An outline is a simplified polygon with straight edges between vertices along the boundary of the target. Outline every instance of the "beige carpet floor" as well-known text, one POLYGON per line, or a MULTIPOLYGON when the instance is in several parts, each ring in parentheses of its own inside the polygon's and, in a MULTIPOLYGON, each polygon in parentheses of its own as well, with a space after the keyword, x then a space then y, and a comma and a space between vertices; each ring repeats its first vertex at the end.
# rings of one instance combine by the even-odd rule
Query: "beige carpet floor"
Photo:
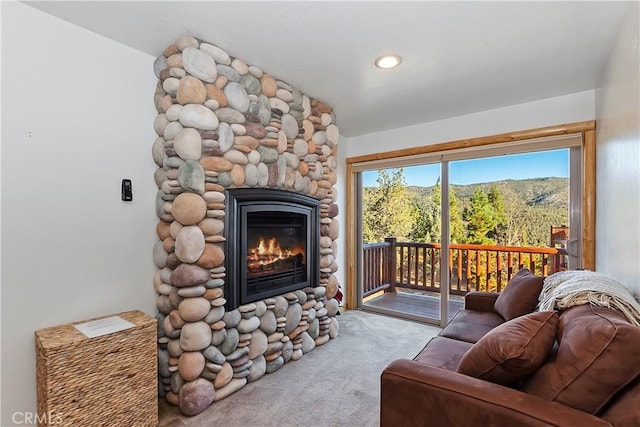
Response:
POLYGON ((300 360, 287 363, 279 370, 247 385, 233 395, 216 402, 201 414, 193 417, 184 417, 177 408, 160 399, 159 406, 159 427, 195 426, 236 427, 364 426, 374 427, 379 425, 380 374, 391 361, 400 358, 413 358, 440 329, 433 326, 361 311, 347 311, 338 316, 340 329, 338 337, 304 355, 300 360))

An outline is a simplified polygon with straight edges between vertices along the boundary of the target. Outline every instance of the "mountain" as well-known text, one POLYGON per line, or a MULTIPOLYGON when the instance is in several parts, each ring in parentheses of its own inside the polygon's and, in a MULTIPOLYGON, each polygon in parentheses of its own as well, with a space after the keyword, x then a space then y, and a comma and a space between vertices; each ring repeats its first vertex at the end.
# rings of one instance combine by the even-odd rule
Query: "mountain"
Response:
MULTIPOLYGON (((507 180, 492 182, 463 185, 451 185, 456 195, 461 202, 463 207, 467 206, 470 198, 479 186, 483 191, 488 192, 491 186, 495 185, 504 198, 513 197, 522 201, 528 206, 564 208, 568 209, 569 193, 569 183, 568 178, 550 177, 544 178, 537 178, 518 180, 507 180)), ((419 186, 408 186, 407 188, 411 194, 429 196, 433 190, 434 186, 423 187, 419 186)))
MULTIPOLYGON (((510 246, 549 246, 551 226, 569 226, 569 178, 546 177, 517 180, 506 180, 465 185, 450 185, 457 200, 457 214, 451 218, 452 230, 456 230, 456 238, 458 242, 488 238, 499 245, 510 246), (501 200, 502 222, 484 236, 472 235, 480 227, 486 227, 495 217, 488 211, 479 210, 475 214, 471 204, 472 195, 479 188, 489 195, 492 187, 496 187, 498 196, 501 200)), ((377 187, 364 187, 363 200, 365 240, 369 242, 381 241, 386 235, 428 241, 439 234, 439 210, 433 197, 434 186, 404 186, 402 175, 384 175, 380 186, 386 188, 380 192, 377 187), (388 220, 389 212, 394 212, 394 221, 388 220), (403 191, 398 192, 398 185, 403 191), (389 196, 395 197, 392 201, 389 196)))
MULTIPOLYGON (((471 197, 478 187, 488 193, 491 187, 495 185, 503 199, 507 221, 506 228, 498 240, 499 244, 514 246, 547 246, 550 241, 550 226, 569 225, 569 185, 568 178, 548 177, 519 180, 510 180, 464 185, 455 185, 451 186, 459 202, 461 212, 470 207, 471 197)), ((411 186, 407 188, 409 194, 419 198, 430 197, 434 187, 411 186)))

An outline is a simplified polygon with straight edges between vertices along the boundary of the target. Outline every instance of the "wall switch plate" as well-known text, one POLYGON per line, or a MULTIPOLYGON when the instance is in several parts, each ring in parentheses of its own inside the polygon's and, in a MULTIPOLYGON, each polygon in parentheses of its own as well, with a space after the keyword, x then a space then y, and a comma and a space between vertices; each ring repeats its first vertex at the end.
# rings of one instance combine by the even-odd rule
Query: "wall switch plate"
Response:
POLYGON ((124 179, 122 180, 121 189, 121 197, 122 201, 132 201, 132 183, 130 179, 124 179))

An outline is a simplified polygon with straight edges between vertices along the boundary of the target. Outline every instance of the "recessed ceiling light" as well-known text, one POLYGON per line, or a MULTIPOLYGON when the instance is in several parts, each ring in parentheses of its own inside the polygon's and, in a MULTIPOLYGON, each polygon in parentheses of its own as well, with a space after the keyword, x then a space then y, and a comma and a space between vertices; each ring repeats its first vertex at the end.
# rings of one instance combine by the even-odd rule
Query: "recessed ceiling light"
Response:
POLYGON ((396 54, 386 54, 378 57, 375 61, 375 65, 379 68, 387 69, 396 67, 402 62, 402 58, 396 54))

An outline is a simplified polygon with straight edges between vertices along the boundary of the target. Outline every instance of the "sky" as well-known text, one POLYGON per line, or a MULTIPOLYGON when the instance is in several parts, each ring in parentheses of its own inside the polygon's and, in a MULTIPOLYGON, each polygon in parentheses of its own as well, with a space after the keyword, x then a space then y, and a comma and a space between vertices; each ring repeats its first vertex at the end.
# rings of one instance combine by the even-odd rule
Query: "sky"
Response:
MULTIPOLYGON (((569 177, 569 149, 564 149, 533 153, 507 155, 478 159, 449 162, 450 184, 464 185, 478 183, 494 182, 509 179, 519 180, 521 179, 551 177, 569 177)), ((405 183, 409 186, 431 186, 436 183, 440 175, 440 163, 428 165, 405 167, 404 172, 405 183)), ((363 172, 363 186, 368 187, 377 185, 377 171, 363 172)))

